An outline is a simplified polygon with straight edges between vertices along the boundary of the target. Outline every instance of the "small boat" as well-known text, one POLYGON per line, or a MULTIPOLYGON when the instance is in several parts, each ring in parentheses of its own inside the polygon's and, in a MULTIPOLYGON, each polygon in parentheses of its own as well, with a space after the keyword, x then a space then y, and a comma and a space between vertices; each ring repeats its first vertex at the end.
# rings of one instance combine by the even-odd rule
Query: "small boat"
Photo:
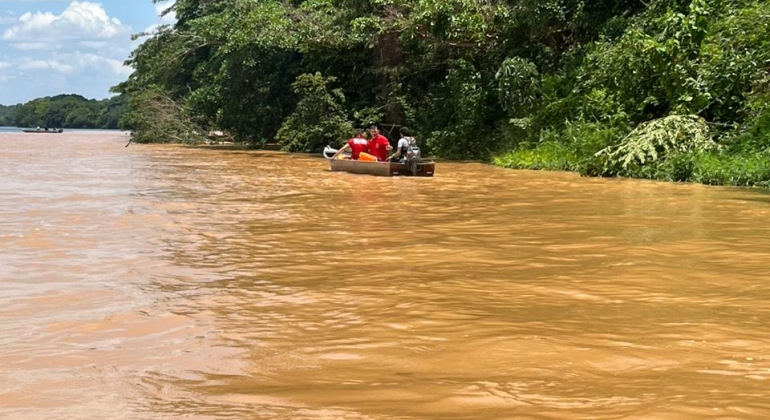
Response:
POLYGON ((341 153, 341 158, 335 159, 330 159, 337 153, 337 149, 326 146, 323 151, 324 158, 329 159, 331 172, 346 172, 358 174, 365 174, 379 176, 409 176, 432 177, 435 169, 435 162, 422 159, 414 160, 408 163, 394 162, 377 162, 354 160, 350 160, 348 151, 341 153))
POLYGON ((429 161, 415 162, 411 169, 406 163, 388 162, 373 162, 344 159, 335 159, 330 161, 330 170, 333 172, 346 172, 358 174, 365 174, 379 176, 407 176, 430 177, 434 176, 435 164, 433 161, 429 161))
POLYGON ((330 161, 330 170, 333 172, 346 172, 358 174, 364 174, 380 176, 407 176, 430 177, 434 176, 435 163, 432 161, 420 161, 414 162, 411 166, 405 163, 389 162, 374 162, 345 159, 334 159, 330 161))
POLYGON ((64 129, 55 129, 51 130, 45 129, 23 129, 21 130, 25 133, 38 133, 51 134, 55 134, 62 133, 64 129))

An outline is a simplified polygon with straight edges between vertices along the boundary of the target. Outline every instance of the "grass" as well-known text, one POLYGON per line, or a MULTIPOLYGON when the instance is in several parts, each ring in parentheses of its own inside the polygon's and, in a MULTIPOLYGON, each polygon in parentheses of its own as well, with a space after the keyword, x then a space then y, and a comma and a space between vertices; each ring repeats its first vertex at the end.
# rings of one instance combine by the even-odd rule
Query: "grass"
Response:
MULTIPOLYGON (((677 182, 690 182, 713 185, 755 187, 770 187, 770 151, 752 152, 742 152, 734 155, 723 151, 709 151, 707 152, 679 153, 654 161, 628 168, 622 175, 632 178, 649 179, 677 182)), ((585 174, 585 164, 591 157, 580 156, 567 145, 555 142, 545 142, 533 148, 523 148, 511 151, 494 158, 492 163, 503 168, 518 169, 560 171, 578 171, 585 174)))

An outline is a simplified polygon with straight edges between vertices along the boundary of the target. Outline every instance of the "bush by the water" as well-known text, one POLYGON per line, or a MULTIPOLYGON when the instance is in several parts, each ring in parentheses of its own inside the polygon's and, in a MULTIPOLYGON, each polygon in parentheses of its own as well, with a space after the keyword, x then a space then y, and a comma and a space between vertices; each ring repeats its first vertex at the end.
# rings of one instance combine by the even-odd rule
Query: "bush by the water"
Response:
POLYGON ((335 82, 336 78, 324 78, 320 73, 300 75, 292 86, 295 93, 299 95, 300 99, 294 112, 286 119, 276 135, 277 143, 286 151, 303 151, 320 152, 325 145, 331 145, 340 146, 342 140, 352 137, 352 124, 347 120, 342 107, 345 97, 340 89, 332 89, 329 85, 335 82))
POLYGON ((768 185, 766 157, 770 144, 770 79, 766 66, 770 61, 770 4, 756 1, 731 1, 713 2, 693 1, 681 3, 652 2, 648 10, 630 19, 624 31, 607 32, 586 48, 587 52, 574 74, 572 90, 542 108, 536 116, 541 123, 537 130, 524 133, 527 140, 519 142, 516 149, 494 162, 507 167, 538 169, 545 166, 541 160, 552 161, 553 150, 560 150, 559 156, 571 156, 575 161, 560 163, 559 168, 576 168, 584 175, 633 177, 724 185, 768 185), (620 130, 608 137, 608 144, 599 150, 586 149, 583 144, 594 144, 589 134, 582 140, 574 138, 574 124, 560 124, 549 119, 549 115, 564 114, 563 103, 581 122, 592 121, 603 127, 616 127, 620 130), (626 119, 627 134, 618 122, 626 119), (559 149, 551 145, 555 140, 562 145, 559 149), (604 98, 599 103, 593 97, 604 98))

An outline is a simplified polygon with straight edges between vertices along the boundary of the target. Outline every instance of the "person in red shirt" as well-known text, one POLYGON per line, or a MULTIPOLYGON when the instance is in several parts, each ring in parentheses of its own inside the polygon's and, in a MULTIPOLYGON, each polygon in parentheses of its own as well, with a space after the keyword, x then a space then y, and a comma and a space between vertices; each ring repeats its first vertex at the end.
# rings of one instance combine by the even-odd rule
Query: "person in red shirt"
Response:
POLYGON ((368 141, 364 137, 364 129, 356 129, 355 133, 353 138, 349 139, 347 143, 341 148, 335 154, 331 159, 335 159, 342 153, 349 148, 351 151, 351 160, 358 160, 361 152, 368 152, 369 148, 368 141))
POLYGON ((373 124, 370 128, 370 132, 371 138, 369 142, 369 153, 375 156, 378 161, 386 161, 388 156, 388 152, 393 149, 388 139, 384 136, 380 134, 377 126, 373 124))

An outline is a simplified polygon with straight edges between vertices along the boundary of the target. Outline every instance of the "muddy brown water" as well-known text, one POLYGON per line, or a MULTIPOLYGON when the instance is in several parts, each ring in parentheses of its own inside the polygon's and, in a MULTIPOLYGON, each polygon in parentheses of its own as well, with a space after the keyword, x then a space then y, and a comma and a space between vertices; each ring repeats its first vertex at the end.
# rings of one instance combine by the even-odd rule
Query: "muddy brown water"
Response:
POLYGON ((770 419, 770 195, 764 191, 628 180, 582 178, 574 174, 504 170, 480 164, 439 163, 434 179, 382 178, 329 172, 323 158, 278 153, 199 149, 157 145, 126 145, 121 133, 66 133, 57 135, 0 134, 0 418, 11 419, 563 419, 770 419))

